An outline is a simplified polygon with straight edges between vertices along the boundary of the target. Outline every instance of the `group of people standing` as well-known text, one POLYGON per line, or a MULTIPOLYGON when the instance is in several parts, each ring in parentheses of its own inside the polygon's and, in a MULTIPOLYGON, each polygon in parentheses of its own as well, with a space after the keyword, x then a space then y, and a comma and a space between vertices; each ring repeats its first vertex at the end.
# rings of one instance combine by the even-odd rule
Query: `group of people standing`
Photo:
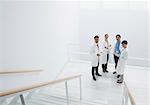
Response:
POLYGON ((117 74, 117 79, 118 77, 117 83, 123 83, 124 68, 125 68, 127 58, 128 58, 127 46, 128 42, 125 40, 124 39, 121 43, 121 35, 116 35, 116 42, 114 46, 114 48, 111 44, 109 40, 109 36, 110 35, 106 34, 104 36, 104 42, 103 40, 100 44, 99 42, 99 38, 100 39, 98 35, 94 36, 94 43, 91 47, 90 50, 92 65, 92 76, 94 81, 96 81, 96 76, 103 76, 99 73, 98 69, 100 64, 102 67, 102 69, 103 73, 107 73, 109 72, 107 68, 108 62, 113 60, 115 63, 115 72, 114 70, 113 74, 117 74), (112 56, 114 57, 111 57, 112 56))

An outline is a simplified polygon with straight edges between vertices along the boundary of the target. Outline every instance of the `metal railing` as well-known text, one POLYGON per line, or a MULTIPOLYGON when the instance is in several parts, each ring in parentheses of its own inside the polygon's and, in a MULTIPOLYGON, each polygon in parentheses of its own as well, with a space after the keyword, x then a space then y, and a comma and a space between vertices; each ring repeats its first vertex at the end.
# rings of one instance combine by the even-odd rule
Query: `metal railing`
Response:
POLYGON ((0 74, 10 74, 23 73, 36 72, 42 72, 44 70, 38 69, 40 70, 35 69, 37 70, 31 69, 16 69, 14 70, 0 70, 0 74))
POLYGON ((136 105, 135 99, 133 97, 125 81, 124 83, 124 89, 123 94, 122 105, 130 105, 128 104, 132 105, 136 105))
MULTIPOLYGON (((56 84, 63 82, 65 82, 66 96, 67 101, 67 105, 69 105, 69 98, 68 85, 68 81, 71 80, 78 78, 79 78, 80 92, 80 101, 82 98, 82 88, 81 79, 81 75, 73 75, 75 76, 71 76, 59 79, 53 80, 52 80, 45 82, 40 83, 25 87, 22 87, 11 89, 4 91, 0 92, 0 98, 3 98, 4 99, 11 96, 16 95, 14 96, 19 95, 21 102, 22 105, 26 105, 26 104, 23 94, 27 93, 28 92, 32 92, 34 90, 41 88, 50 86, 56 84)), ((1 103, 3 101, 1 100, 0 100, 1 103)))

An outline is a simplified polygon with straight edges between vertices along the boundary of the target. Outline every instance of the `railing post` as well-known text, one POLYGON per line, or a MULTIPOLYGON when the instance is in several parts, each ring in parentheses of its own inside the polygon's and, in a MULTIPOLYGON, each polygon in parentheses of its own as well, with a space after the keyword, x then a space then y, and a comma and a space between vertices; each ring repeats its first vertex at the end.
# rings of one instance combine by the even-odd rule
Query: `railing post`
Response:
POLYGON ((23 95, 21 93, 20 97, 22 105, 25 105, 25 101, 23 95))
POLYGON ((123 92, 122 101, 122 105, 125 105, 125 97, 126 87, 124 83, 123 92))
POLYGON ((128 105, 128 87, 127 89, 126 84, 124 84, 123 95, 122 105, 128 105))
POLYGON ((66 94, 67 101, 67 105, 69 105, 69 100, 68 89, 68 85, 66 80, 65 84, 66 94))
POLYGON ((80 100, 82 100, 82 86, 81 75, 79 79, 80 85, 80 100))
POLYGON ((125 99, 125 105, 128 105, 128 92, 126 88, 125 99))

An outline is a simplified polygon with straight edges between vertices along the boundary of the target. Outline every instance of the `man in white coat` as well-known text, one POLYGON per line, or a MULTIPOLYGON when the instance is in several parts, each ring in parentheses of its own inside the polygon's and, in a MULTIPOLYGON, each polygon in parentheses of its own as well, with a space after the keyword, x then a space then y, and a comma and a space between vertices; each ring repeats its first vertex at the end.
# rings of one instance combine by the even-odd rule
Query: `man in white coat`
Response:
POLYGON ((101 51, 99 44, 99 36, 94 36, 94 42, 90 49, 90 52, 92 64, 92 76, 94 81, 96 81, 96 80, 95 73, 96 75, 97 76, 101 76, 103 75, 99 74, 98 70, 99 64, 100 55, 101 51))
POLYGON ((109 35, 107 34, 104 35, 104 40, 102 44, 102 52, 103 52, 101 57, 102 69, 104 73, 106 72, 107 73, 108 72, 107 67, 109 59, 110 61, 111 54, 110 56, 111 45, 108 39, 109 37, 109 35))
POLYGON ((128 58, 127 46, 128 42, 125 40, 123 41, 122 42, 122 46, 123 48, 121 52, 117 66, 116 70, 118 75, 120 75, 120 79, 116 82, 119 83, 123 83, 124 77, 123 79, 124 74, 124 70, 125 68, 126 62, 128 58))

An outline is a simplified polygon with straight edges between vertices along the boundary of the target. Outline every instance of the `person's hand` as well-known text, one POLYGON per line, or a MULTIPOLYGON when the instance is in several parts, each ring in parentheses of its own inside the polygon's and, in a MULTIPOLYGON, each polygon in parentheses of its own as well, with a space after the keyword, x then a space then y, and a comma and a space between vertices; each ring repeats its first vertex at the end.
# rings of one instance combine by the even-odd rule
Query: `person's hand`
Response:
POLYGON ((108 49, 108 47, 104 47, 107 49, 108 49))
POLYGON ((97 54, 97 56, 100 56, 100 54, 97 54))

